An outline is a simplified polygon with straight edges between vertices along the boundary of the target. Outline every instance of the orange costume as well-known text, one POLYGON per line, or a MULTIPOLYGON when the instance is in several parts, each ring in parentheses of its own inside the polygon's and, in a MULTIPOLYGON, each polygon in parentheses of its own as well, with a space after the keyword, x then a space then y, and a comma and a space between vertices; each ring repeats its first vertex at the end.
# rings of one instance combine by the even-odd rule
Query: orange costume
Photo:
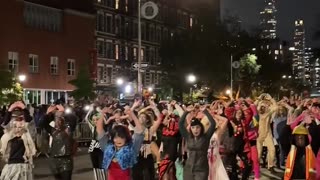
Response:
MULTIPOLYGON (((310 145, 307 145, 305 148, 305 179, 308 180, 316 180, 316 171, 315 156, 310 145)), ((291 149, 288 155, 286 163, 286 167, 284 176, 284 180, 294 180, 294 177, 292 177, 294 170, 295 163, 297 151, 297 148, 294 144, 293 146, 292 144, 291 149)), ((301 126, 299 126, 295 128, 292 134, 295 135, 308 135, 308 131, 305 127, 301 126)))

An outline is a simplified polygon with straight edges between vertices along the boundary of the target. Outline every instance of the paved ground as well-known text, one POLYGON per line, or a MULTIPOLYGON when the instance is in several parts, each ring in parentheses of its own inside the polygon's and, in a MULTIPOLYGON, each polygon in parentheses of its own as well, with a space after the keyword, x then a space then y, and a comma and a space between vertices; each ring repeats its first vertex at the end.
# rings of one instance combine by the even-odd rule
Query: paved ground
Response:
MULTIPOLYGON (((86 152, 88 151, 84 148, 76 157, 74 160, 74 165, 73 179, 76 180, 91 180, 93 179, 93 175, 91 167, 91 163, 89 155, 86 152)), ((35 177, 36 180, 54 180, 54 179, 51 175, 50 171, 48 167, 47 159, 44 157, 40 157, 35 160, 35 167, 34 171, 35 177)), ((277 173, 271 174, 268 170, 264 169, 263 168, 261 174, 262 176, 260 180, 279 180, 283 179, 281 178, 283 174, 281 171, 276 169, 277 173)))

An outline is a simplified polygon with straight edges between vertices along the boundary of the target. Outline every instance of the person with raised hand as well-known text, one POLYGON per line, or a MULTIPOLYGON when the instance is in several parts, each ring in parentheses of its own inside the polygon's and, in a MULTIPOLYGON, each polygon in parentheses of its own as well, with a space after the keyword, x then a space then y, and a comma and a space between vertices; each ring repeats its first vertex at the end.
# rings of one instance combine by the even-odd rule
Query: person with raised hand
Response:
POLYGON ((207 180, 209 173, 209 168, 207 155, 208 147, 209 149, 210 140, 216 128, 216 122, 208 111, 206 106, 198 108, 209 118, 210 126, 207 132, 204 131, 204 127, 200 120, 194 117, 191 120, 190 124, 191 128, 190 133, 186 127, 186 118, 188 114, 194 110, 192 106, 189 106, 184 114, 183 114, 179 123, 179 129, 182 136, 186 139, 188 158, 186 161, 183 174, 184 180, 207 180))
POLYGON ((56 180, 71 180, 72 178, 73 165, 74 145, 74 141, 71 132, 70 128, 65 121, 64 116, 63 118, 64 112, 64 107, 61 105, 52 105, 47 109, 47 113, 44 117, 41 126, 43 128, 51 135, 52 139, 52 143, 50 149, 50 168, 56 180), (50 126, 50 121, 54 121, 54 127, 50 126))
POLYGON ((102 115, 96 124, 96 128, 98 135, 98 139, 100 143, 101 148, 104 154, 103 159, 102 167, 106 172, 108 180, 131 180, 131 169, 137 162, 137 157, 139 153, 141 146, 143 142, 144 134, 144 128, 137 117, 129 107, 126 107, 125 111, 134 122, 135 124, 134 133, 132 138, 128 127, 121 125, 117 125, 112 128, 111 132, 107 135, 104 129, 104 118, 102 115))

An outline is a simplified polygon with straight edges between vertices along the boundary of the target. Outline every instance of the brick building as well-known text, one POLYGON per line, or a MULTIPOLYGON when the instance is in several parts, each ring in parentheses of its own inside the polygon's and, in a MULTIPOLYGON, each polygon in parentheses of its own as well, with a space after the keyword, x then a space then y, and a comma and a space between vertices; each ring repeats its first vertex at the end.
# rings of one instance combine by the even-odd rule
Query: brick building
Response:
POLYGON ((74 89, 67 81, 75 78, 80 66, 86 67, 90 61, 90 52, 94 47, 94 37, 95 17, 93 9, 93 5, 90 0, 81 0, 81 2, 72 0, 2 0, 0 4, 0 21, 2 25, 0 29, 0 62, 1 68, 6 68, 15 72, 16 76, 22 74, 26 75, 26 80, 23 84, 26 103, 48 104, 63 96, 67 99, 68 97, 67 92, 74 89))

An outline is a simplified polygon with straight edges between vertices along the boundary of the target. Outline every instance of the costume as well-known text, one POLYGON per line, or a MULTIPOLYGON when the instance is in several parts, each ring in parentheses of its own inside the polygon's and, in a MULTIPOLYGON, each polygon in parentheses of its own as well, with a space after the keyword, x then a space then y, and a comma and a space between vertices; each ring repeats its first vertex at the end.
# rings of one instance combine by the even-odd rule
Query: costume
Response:
POLYGON ((36 153, 35 145, 28 130, 27 123, 23 120, 21 121, 11 121, 8 128, 7 128, 5 133, 1 139, 1 153, 6 164, 3 169, 1 175, 0 180, 33 180, 33 175, 32 171, 33 167, 33 157, 36 153), (18 132, 17 128, 21 128, 20 132, 18 132))

